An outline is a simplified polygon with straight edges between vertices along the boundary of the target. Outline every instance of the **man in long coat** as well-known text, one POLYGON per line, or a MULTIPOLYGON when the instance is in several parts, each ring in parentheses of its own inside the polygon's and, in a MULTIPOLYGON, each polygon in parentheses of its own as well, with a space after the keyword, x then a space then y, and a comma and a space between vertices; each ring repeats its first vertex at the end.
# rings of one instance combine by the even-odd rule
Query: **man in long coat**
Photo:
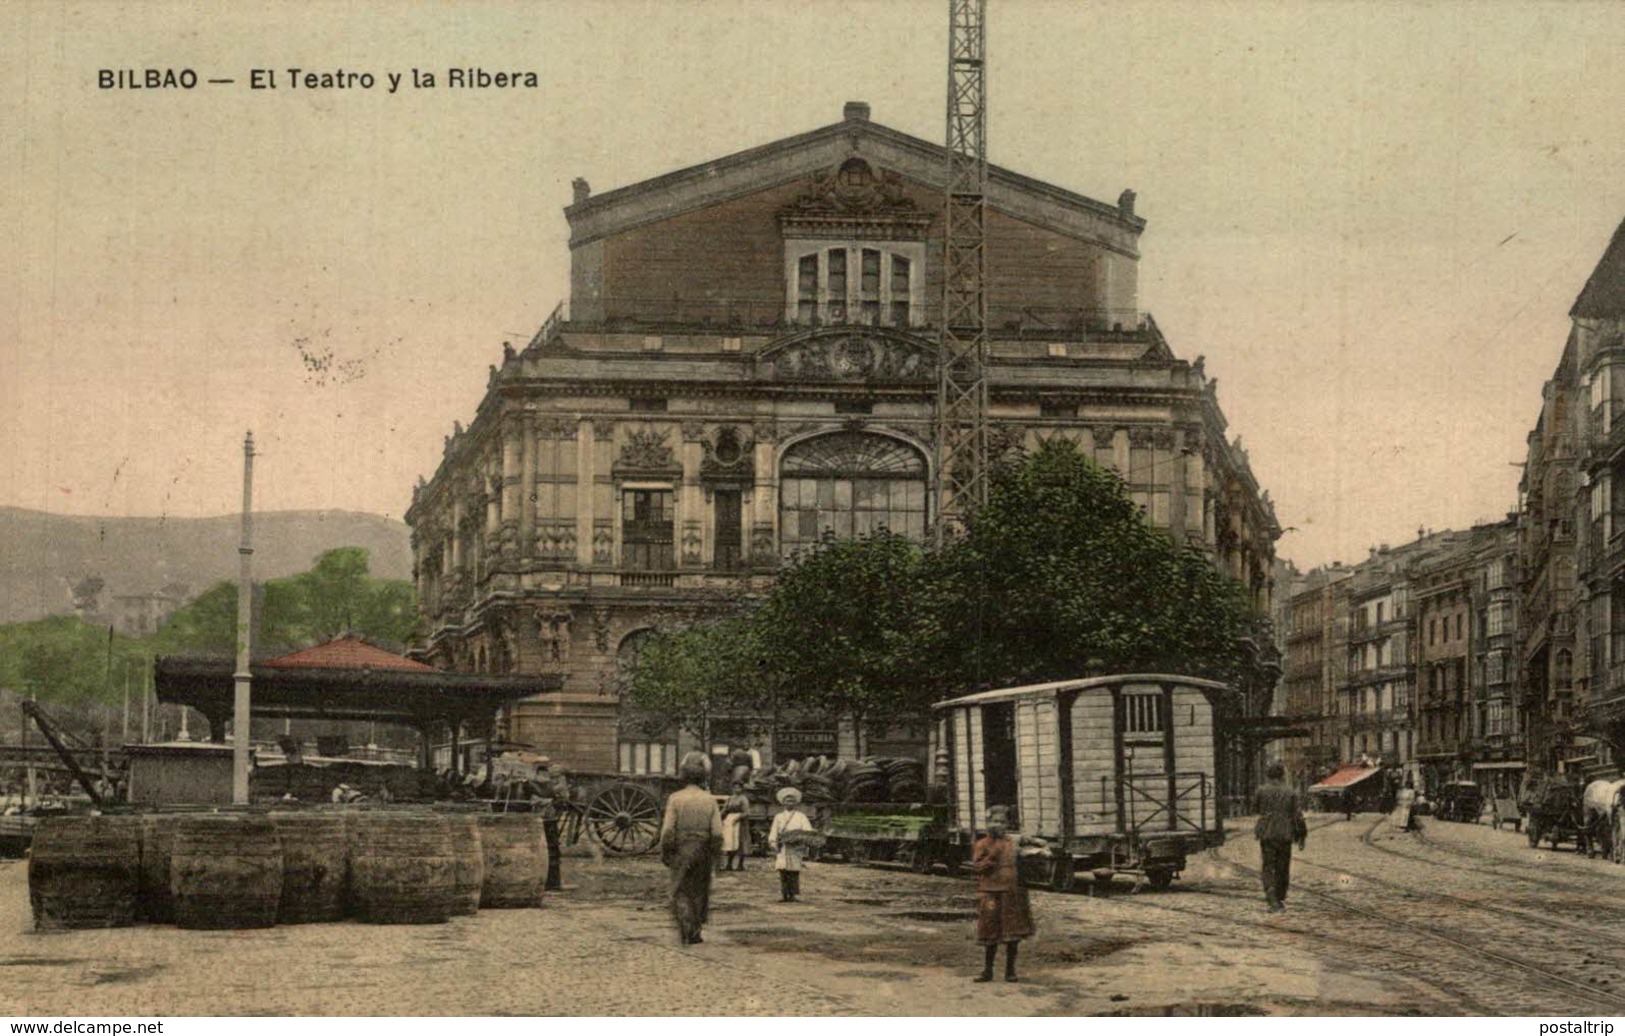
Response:
POLYGON ((719 807, 708 789, 709 761, 702 753, 688 753, 678 771, 686 785, 668 798, 660 839, 662 859, 669 869, 671 884, 671 909, 684 945, 702 942, 701 927, 708 919, 708 906, 713 867, 720 856, 723 832, 719 807))
POLYGON ((1292 846, 1295 841, 1300 850, 1304 848, 1308 834, 1300 797, 1284 780, 1284 766, 1273 762, 1266 771, 1267 783, 1259 787, 1256 796, 1258 817, 1255 827, 1255 835, 1260 843, 1262 856, 1261 877, 1270 912, 1283 911, 1289 883, 1292 846))

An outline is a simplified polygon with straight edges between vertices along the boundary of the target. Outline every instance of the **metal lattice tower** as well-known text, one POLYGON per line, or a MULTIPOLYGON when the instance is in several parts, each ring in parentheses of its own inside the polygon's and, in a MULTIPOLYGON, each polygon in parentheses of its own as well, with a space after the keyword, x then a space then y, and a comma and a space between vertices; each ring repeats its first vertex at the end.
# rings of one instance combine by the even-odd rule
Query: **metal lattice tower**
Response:
POLYGON ((936 414, 937 461, 935 494, 939 510, 935 536, 939 544, 960 528, 969 512, 986 500, 988 484, 987 277, 985 196, 987 183, 985 21, 987 0, 948 0, 950 20, 946 134, 947 168, 945 187, 943 312, 940 329, 939 375, 936 414))

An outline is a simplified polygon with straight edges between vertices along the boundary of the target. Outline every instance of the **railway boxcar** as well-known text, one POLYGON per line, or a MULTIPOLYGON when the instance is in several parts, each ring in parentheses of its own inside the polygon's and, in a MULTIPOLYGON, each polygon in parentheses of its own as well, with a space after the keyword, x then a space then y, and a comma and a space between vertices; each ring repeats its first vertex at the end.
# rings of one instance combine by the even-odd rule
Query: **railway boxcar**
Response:
POLYGON ((1215 797, 1218 754, 1214 717, 1231 688, 1215 681, 1164 674, 1133 674, 1089 678, 987 691, 939 703, 939 737, 949 756, 951 839, 963 845, 984 828, 988 806, 1012 806, 1012 831, 1022 840, 1024 874, 1060 891, 1072 888, 1077 872, 1142 874, 1154 888, 1166 887, 1184 868, 1189 854, 1223 843, 1223 828, 1215 797))

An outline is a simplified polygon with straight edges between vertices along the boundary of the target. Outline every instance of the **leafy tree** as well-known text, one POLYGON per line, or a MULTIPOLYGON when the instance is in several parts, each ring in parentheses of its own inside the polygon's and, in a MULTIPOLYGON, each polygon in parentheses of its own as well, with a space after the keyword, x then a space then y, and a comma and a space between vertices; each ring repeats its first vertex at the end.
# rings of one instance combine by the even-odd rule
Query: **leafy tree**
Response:
POLYGON ((765 680, 761 646, 757 636, 757 626, 749 616, 736 616, 686 628, 654 633, 642 647, 625 692, 633 713, 623 721, 650 737, 678 725, 703 738, 709 720, 721 714, 759 714, 773 710, 773 687, 765 680))
MULTIPOLYGON (((321 554, 310 571, 286 578, 270 580, 256 587, 255 607, 259 614, 256 653, 283 652, 322 642, 351 630, 388 644, 405 644, 417 619, 415 591, 409 582, 373 579, 368 573, 368 553, 364 548, 344 547, 321 554)), ((159 651, 175 653, 232 654, 236 649, 237 584, 222 581, 173 615, 156 637, 159 651)))
POLYGON ((855 540, 827 540, 782 571, 771 594, 751 618, 766 670, 798 710, 816 714, 849 716, 858 722, 882 725, 919 716, 933 698, 929 674, 942 640, 934 611, 927 554, 919 544, 903 536, 886 532, 855 540))
POLYGON ((1205 553, 1149 526, 1118 478, 1067 442, 1054 442, 1001 466, 994 474, 988 503, 970 518, 967 535, 938 553, 891 533, 850 541, 828 541, 782 570, 770 596, 753 611, 727 621, 661 636, 646 649, 632 688, 632 703, 695 727, 695 720, 753 702, 759 711, 787 705, 797 710, 880 725, 921 718, 936 699, 985 687, 1071 678, 1093 671, 1156 670, 1235 679, 1244 665, 1239 639, 1258 624, 1239 585, 1219 572, 1205 553))
POLYGON ((1229 678, 1241 665, 1238 638, 1248 626, 1251 614, 1240 586, 1217 571, 1202 550, 1177 544, 1165 533, 1149 526, 1115 475, 1097 465, 1070 443, 1058 440, 995 472, 988 503, 970 518, 968 535, 938 556, 934 580, 947 647, 942 678, 957 678, 963 689, 1068 678, 1090 670, 1149 669, 1229 678))

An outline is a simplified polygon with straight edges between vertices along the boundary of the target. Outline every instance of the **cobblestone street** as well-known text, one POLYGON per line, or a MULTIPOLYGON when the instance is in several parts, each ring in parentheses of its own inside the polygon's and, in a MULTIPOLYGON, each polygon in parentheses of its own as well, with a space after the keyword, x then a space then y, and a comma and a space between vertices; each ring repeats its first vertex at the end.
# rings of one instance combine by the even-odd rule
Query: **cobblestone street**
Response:
POLYGON ((1431 820, 1421 836, 1398 833, 1373 814, 1313 817, 1309 850, 1296 858, 1288 912, 1267 915, 1255 880, 1256 849, 1244 821, 1235 822, 1231 845, 1194 863, 1170 892, 1137 892, 1123 879, 1103 895, 1033 893, 1040 935, 1022 947, 1020 984, 972 985, 980 956, 971 934, 974 893, 969 880, 830 864, 808 869, 802 904, 780 905, 775 875, 761 860, 747 873, 718 875, 712 921, 702 946, 679 948, 664 909, 664 875, 655 859, 567 859, 568 890, 539 911, 490 911, 429 928, 317 925, 238 933, 194 932, 165 927, 41 934, 31 932, 24 865, 0 868, 0 1015, 381 1014, 835 1014, 839 1015, 1218 1014, 1616 1014, 1625 1007, 1625 901, 1619 896, 1625 869, 1562 851, 1532 850, 1513 832, 1431 820))

